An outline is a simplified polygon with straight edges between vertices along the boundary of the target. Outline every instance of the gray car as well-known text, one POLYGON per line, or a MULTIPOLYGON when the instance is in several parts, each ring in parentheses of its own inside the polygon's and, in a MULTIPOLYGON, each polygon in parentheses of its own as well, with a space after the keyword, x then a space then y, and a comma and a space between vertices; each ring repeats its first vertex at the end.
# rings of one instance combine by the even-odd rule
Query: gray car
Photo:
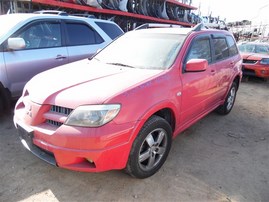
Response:
POLYGON ((113 22, 109 21, 82 17, 41 14, 10 14, 0 16, 0 105, 0 112, 8 108, 11 99, 15 99, 20 96, 24 86, 33 76, 41 72, 57 66, 72 62, 92 56, 97 50, 102 48, 108 44, 117 37, 123 33, 122 29, 113 22))

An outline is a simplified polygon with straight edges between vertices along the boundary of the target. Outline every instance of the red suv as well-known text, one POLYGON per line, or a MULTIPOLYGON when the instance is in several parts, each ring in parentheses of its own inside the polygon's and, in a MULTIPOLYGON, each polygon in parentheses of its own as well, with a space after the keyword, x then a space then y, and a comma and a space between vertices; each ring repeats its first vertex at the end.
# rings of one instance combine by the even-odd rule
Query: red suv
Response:
POLYGON ((242 60, 233 37, 229 32, 214 30, 201 30, 198 25, 195 29, 185 28, 157 28, 136 30, 127 33, 113 42, 90 60, 84 60, 66 65, 47 71, 36 76, 27 83, 22 94, 15 107, 14 123, 18 130, 23 145, 34 154, 49 163, 60 167, 79 171, 96 172, 114 169, 124 169, 131 175, 138 178, 146 178, 157 172, 166 160, 173 139, 184 130, 215 109, 221 114, 229 114, 234 104, 236 95, 242 76, 241 66, 242 60))

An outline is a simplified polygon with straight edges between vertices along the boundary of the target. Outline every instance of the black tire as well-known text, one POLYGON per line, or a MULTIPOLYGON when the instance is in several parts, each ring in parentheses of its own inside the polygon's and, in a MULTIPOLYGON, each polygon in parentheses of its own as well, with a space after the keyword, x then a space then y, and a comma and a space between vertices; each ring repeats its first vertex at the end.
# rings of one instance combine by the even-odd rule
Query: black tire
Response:
POLYGON ((161 167, 164 163, 167 157, 171 147, 172 139, 172 131, 171 127, 168 122, 164 119, 158 116, 154 115, 145 123, 135 140, 134 140, 132 148, 130 152, 129 157, 125 171, 132 176, 141 179, 149 177, 156 173, 161 167))
POLYGON ((5 106, 4 107, 4 102, 2 97, 0 93, 0 114, 1 116, 4 112, 5 106))
POLYGON ((232 109, 234 105, 237 93, 237 89, 238 87, 236 82, 233 82, 231 87, 225 100, 224 104, 218 107, 216 111, 218 111, 216 112, 222 115, 226 115, 229 114, 232 109))
POLYGON ((8 96, 9 94, 3 89, 2 88, 1 83, 0 85, 0 115, 4 114, 8 112, 9 112, 10 108, 10 96, 8 96))

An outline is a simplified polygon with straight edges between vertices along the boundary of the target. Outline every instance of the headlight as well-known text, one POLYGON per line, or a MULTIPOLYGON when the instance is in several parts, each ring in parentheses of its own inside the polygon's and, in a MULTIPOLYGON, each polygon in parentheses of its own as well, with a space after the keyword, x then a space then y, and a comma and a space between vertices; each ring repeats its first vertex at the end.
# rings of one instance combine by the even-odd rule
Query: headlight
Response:
POLYGON ((107 123, 116 117, 120 110, 120 105, 118 104, 111 104, 107 105, 93 105, 81 106, 77 108, 70 114, 65 123, 67 125, 77 126, 88 127, 98 127, 103 125, 107 123))
POLYGON ((269 65, 269 58, 263 58, 260 62, 260 64, 267 65, 269 65))

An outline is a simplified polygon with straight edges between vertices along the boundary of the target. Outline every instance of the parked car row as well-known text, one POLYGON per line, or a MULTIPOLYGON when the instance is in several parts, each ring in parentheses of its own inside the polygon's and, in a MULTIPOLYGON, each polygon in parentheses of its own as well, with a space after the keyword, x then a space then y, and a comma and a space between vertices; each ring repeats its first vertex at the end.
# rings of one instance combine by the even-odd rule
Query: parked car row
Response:
MULTIPOLYGON (((131 31, 119 37, 95 55, 91 60, 85 59, 46 71, 33 77, 26 85, 15 107, 14 122, 15 126, 18 130, 22 144, 32 153, 50 164, 63 168, 80 171, 97 172, 115 169, 124 169, 132 176, 139 178, 149 177, 156 173, 163 165, 168 155, 173 139, 184 130, 214 110, 223 115, 227 114, 232 110, 240 83, 242 75, 241 67, 242 60, 233 36, 228 31, 212 30, 204 30, 200 24, 194 28, 162 28, 142 29, 131 31)), ((66 33, 66 16, 61 23, 64 27, 62 33, 66 33)), ((63 36, 63 44, 69 41, 67 36, 63 36)), ((96 34, 94 38, 100 43, 100 37, 96 34)), ((23 38, 20 34, 14 38, 23 38)), ((43 63, 42 59, 39 64, 43 63)))
MULTIPOLYGON (((7 109, 11 99, 16 99, 21 95, 24 85, 35 75, 45 70, 92 56, 99 49, 104 47, 117 37, 124 33, 119 26, 113 22, 109 21, 89 18, 58 15, 34 14, 10 14, 0 16, 0 105, 0 113, 5 109, 7 109)), ((65 78, 58 78, 60 80, 65 78)))
POLYGON ((240 51, 243 59, 243 67, 242 65, 243 70, 243 74, 246 76, 253 76, 262 78, 266 80, 269 79, 269 45, 268 43, 250 42, 243 42, 238 45, 240 51))

